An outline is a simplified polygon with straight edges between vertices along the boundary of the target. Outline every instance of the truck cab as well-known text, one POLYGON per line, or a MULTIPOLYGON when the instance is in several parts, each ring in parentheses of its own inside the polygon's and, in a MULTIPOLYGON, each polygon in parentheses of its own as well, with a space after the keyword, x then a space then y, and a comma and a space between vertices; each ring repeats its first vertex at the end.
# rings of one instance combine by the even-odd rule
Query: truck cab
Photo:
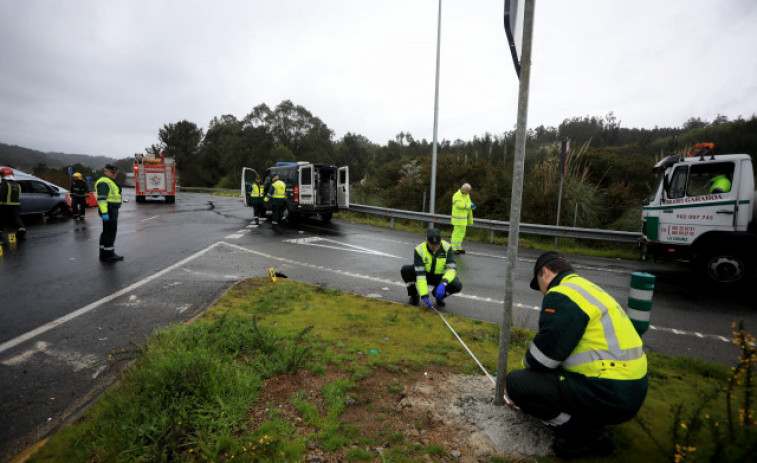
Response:
MULTIPOLYGON (((349 208, 349 171, 347 166, 339 167, 333 165, 300 161, 301 162, 279 162, 274 166, 268 168, 262 177, 266 193, 270 187, 274 175, 278 175, 280 180, 286 184, 286 207, 284 214, 289 221, 301 216, 318 216, 325 222, 329 222, 334 212, 349 208)), ((242 175, 242 193, 245 200, 245 204, 249 206, 249 187, 258 173, 252 168, 243 168, 242 175)))
POLYGON ((639 244, 644 258, 671 260, 693 263, 713 281, 724 284, 742 283, 754 275, 757 249, 757 234, 755 228, 755 182, 751 157, 745 154, 714 155, 712 144, 698 144, 688 156, 674 155, 662 159, 654 168, 657 178, 655 185, 642 208, 642 237, 639 244))

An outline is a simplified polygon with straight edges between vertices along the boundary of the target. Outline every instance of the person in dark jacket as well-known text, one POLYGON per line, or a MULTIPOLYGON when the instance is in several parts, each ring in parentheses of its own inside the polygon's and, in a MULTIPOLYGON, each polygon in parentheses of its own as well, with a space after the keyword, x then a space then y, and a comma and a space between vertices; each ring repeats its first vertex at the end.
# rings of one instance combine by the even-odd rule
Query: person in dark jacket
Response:
POLYGON ((70 193, 74 219, 77 222, 84 221, 85 218, 86 202, 89 191, 87 184, 83 179, 82 173, 73 173, 70 193))
POLYGON ((286 183, 280 180, 278 175, 274 175, 272 179, 272 183, 264 199, 266 203, 270 202, 273 214, 272 221, 272 226, 278 226, 283 219, 283 211, 286 206, 286 183))
POLYGON ((430 294, 434 296, 437 307, 443 307, 447 304, 443 301, 447 296, 460 292, 462 288, 462 284, 456 274, 456 264, 451 245, 442 239, 439 229, 428 229, 426 241, 415 247, 414 252, 414 265, 406 265, 401 268, 401 275, 406 284, 411 305, 418 305, 422 299, 428 309, 433 307, 429 299, 430 294), (429 289, 430 286, 434 288, 432 293, 429 289))
POLYGON ((560 458, 571 458, 586 455, 604 455, 614 451, 614 441, 605 426, 626 422, 635 416, 644 402, 648 388, 647 363, 641 340, 632 323, 619 304, 600 287, 576 274, 568 261, 557 252, 546 252, 537 259, 530 287, 544 294, 538 331, 530 344, 523 361, 525 369, 511 371, 506 378, 507 395, 519 409, 555 427, 554 451, 560 458))
POLYGON ((99 259, 104 262, 113 262, 123 260, 124 257, 116 254, 114 246, 117 232, 117 224, 119 211, 122 201, 121 192, 121 188, 115 181, 117 174, 117 168, 111 164, 106 164, 104 171, 104 176, 97 180, 95 187, 97 197, 99 213, 103 222, 103 228, 100 237, 100 254, 99 259))
POLYGON ((24 224, 20 217, 20 205, 21 185, 15 181, 14 173, 12 169, 8 167, 2 167, 0 171, 0 235, 6 228, 12 231, 19 239, 25 238, 26 233, 26 229, 24 224))

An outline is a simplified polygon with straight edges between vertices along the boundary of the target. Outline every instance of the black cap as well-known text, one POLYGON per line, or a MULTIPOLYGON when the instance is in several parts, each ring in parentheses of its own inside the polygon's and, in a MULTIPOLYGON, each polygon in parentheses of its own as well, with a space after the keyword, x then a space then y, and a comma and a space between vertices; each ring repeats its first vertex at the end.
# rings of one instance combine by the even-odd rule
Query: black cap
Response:
POLYGON ((539 290, 537 278, 538 271, 547 264, 557 259, 562 258, 562 256, 556 252, 552 251, 543 253, 539 256, 535 264, 534 269, 534 275, 530 283, 530 288, 534 290, 539 290))
POLYGON ((428 230, 427 235, 427 241, 432 245, 437 245, 441 244, 441 234, 439 230, 434 228, 428 230))
POLYGON ((111 164, 106 164, 104 168, 106 170, 108 170, 114 172, 114 173, 117 172, 117 168, 115 165, 111 164))

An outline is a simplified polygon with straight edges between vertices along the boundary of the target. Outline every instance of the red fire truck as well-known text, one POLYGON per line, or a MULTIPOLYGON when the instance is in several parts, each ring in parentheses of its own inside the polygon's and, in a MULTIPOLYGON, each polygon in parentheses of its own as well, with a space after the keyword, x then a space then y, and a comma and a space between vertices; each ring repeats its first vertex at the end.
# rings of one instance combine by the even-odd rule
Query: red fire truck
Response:
POLYGON ((162 153, 157 156, 148 157, 138 153, 139 154, 135 154, 134 175, 136 202, 141 203, 145 202, 148 197, 153 198, 163 197, 167 204, 171 204, 175 202, 176 178, 175 173, 175 163, 173 158, 165 158, 162 153))

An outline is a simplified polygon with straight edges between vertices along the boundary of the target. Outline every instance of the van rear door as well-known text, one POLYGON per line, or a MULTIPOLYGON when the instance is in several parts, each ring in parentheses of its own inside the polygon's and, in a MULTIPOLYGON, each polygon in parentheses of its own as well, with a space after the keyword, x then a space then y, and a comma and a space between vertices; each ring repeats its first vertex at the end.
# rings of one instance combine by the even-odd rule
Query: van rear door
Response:
POLYGON ((345 166, 338 168, 337 183, 337 204, 339 208, 343 208, 345 209, 349 208, 349 173, 348 166, 345 166))
POLYGON ((315 186, 316 176, 315 168, 313 164, 304 164, 299 166, 299 205, 312 205, 316 204, 316 190, 315 186))
POLYGON ((241 180, 241 193, 244 200, 245 206, 250 207, 252 205, 250 196, 252 184, 254 183, 255 179, 259 177, 258 173, 252 168, 243 167, 242 171, 241 180))

